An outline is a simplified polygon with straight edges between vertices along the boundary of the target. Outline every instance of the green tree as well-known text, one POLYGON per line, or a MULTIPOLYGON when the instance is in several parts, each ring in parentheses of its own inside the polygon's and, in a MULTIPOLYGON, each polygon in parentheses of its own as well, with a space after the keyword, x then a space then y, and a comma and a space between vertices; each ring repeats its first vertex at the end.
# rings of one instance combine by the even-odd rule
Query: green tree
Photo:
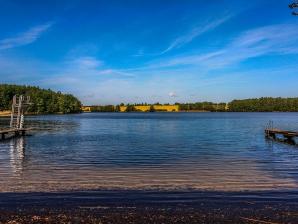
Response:
POLYGON ((134 105, 127 104, 126 108, 126 112, 132 112, 136 111, 134 105))
POLYGON ((120 112, 120 105, 116 105, 115 110, 115 112, 120 112))
POLYGON ((151 104, 149 111, 150 112, 155 112, 154 106, 152 105, 151 104))
POLYGON ((47 113, 74 113, 81 112, 81 102, 77 98, 70 94, 63 94, 60 92, 55 92, 49 89, 40 89, 39 87, 29 86, 14 85, 0 84, 0 110, 10 110, 11 106, 12 99, 14 95, 25 95, 30 96, 32 104, 28 109, 29 112, 38 114, 47 113))

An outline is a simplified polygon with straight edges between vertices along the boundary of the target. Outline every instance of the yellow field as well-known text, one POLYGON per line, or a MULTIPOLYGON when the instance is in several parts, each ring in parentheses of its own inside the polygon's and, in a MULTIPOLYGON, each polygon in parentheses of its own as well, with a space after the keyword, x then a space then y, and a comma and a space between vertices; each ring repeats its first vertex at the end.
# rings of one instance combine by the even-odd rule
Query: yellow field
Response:
MULTIPOLYGON (((154 110, 161 111, 173 112, 174 110, 175 112, 179 111, 179 106, 177 105, 153 105, 154 110)), ((138 111, 140 111, 145 112, 150 111, 150 105, 145 105, 140 106, 134 106, 134 108, 138 111)), ((120 112, 125 112, 127 107, 125 106, 120 106, 120 112)))
POLYGON ((82 106, 81 108, 83 112, 91 112, 91 107, 89 106, 82 106))
POLYGON ((171 112, 175 112, 179 111, 179 106, 177 105, 155 105, 153 106, 155 110, 159 110, 171 112))
POLYGON ((134 106, 135 109, 140 111, 145 112, 150 110, 150 105, 148 106, 149 105, 145 106, 134 106))

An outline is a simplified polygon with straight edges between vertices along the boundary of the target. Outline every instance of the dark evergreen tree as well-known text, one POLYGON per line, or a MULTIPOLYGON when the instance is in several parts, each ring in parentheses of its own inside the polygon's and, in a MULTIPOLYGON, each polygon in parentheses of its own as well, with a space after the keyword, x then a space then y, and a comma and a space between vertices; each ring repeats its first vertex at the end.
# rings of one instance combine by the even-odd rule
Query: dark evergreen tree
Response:
POLYGON ((134 105, 127 104, 126 108, 126 112, 131 112, 136 111, 134 105))
POLYGON ((151 104, 149 111, 150 112, 155 112, 154 106, 152 105, 151 104))

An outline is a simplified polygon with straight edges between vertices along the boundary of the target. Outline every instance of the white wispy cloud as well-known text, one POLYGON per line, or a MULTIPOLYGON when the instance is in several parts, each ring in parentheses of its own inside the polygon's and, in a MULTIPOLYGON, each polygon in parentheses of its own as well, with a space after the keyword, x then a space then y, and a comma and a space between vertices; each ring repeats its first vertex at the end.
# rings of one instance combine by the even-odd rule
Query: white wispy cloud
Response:
POLYGON ((194 28, 185 34, 176 38, 165 50, 160 53, 163 54, 175 48, 177 48, 181 47, 186 44, 191 42, 193 40, 201 35, 214 29, 230 19, 233 16, 229 15, 225 15, 225 16, 219 19, 212 21, 207 21, 207 23, 202 25, 199 25, 194 28))
POLYGON ((48 23, 37 26, 31 28, 25 32, 19 34, 14 37, 12 37, 0 40, 0 50, 3 50, 17 47, 33 43, 34 42, 45 32, 53 25, 53 21, 48 23))
POLYGON ((75 58, 74 58, 70 60, 67 60, 61 72, 61 76, 83 77, 85 78, 89 77, 90 78, 99 78, 103 76, 103 75, 113 77, 124 78, 135 77, 131 73, 113 68, 111 68, 107 67, 103 61, 96 58, 97 57, 89 56, 83 56, 75 58))
POLYGON ((174 49, 180 48, 181 47, 191 42, 196 38, 218 27, 227 21, 235 15, 230 14, 226 14, 220 18, 211 20, 211 19, 207 20, 205 23, 197 25, 193 28, 189 30, 185 33, 183 35, 179 36, 171 42, 167 48, 159 52, 155 53, 145 53, 143 48, 138 50, 137 54, 132 55, 133 57, 150 56, 159 56, 164 54, 174 49))
POLYGON ((150 62, 146 68, 156 69, 183 66, 197 66, 204 67, 209 69, 220 68, 227 66, 236 65, 241 62, 251 58, 254 58, 266 55, 275 55, 298 54, 298 48, 297 44, 298 38, 298 30, 295 24, 277 24, 279 25, 274 25, 252 29, 244 32, 231 40, 226 46, 213 51, 202 54, 182 56, 177 56, 157 61, 150 62))

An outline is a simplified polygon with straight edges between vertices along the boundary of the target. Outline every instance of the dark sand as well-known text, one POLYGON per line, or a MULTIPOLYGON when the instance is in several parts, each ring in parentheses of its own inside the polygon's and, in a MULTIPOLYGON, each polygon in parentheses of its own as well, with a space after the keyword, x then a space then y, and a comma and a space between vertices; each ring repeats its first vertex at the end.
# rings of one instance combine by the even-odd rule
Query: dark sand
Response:
POLYGON ((245 192, 241 193, 207 192, 180 191, 172 192, 130 191, 100 191, 69 192, 55 193, 0 193, 0 223, 266 223, 298 223, 298 192, 245 192))

